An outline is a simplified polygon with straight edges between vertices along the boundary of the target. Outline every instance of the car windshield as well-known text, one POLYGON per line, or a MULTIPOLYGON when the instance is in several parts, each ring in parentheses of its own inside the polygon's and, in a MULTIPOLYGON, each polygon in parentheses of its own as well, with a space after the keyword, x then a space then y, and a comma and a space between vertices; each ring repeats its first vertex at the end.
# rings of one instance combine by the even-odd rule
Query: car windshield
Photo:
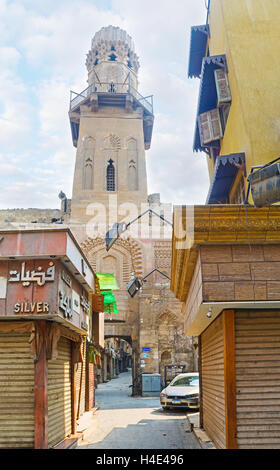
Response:
POLYGON ((199 380, 198 376, 184 376, 186 377, 181 377, 172 381, 170 385, 173 386, 198 386, 199 384, 199 380))

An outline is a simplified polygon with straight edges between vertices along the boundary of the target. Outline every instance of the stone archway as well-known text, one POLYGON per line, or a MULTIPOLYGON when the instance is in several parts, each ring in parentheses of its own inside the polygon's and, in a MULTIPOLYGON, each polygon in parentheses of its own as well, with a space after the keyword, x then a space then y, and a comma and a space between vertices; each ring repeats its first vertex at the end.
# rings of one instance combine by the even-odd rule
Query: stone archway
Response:
POLYGON ((119 316, 106 314, 105 321, 104 336, 108 338, 112 337, 119 338, 130 338, 133 351, 132 377, 136 377, 138 373, 137 369, 139 350, 139 298, 131 299, 128 294, 126 288, 129 281, 130 281, 132 272, 138 277, 143 277, 143 263, 144 259, 142 247, 138 242, 130 237, 118 239, 108 253, 105 246, 104 238, 98 237, 86 239, 82 244, 82 247, 92 267, 95 272, 113 272, 118 282, 119 290, 114 292, 118 304, 119 316))

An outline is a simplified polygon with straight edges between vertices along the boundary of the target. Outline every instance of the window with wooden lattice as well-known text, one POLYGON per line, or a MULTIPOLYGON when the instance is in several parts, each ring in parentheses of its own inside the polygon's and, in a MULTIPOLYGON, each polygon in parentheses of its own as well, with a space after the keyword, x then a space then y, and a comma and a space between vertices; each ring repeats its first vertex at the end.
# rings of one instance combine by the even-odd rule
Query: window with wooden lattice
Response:
POLYGON ((228 79, 228 75, 225 69, 218 69, 214 71, 214 73, 217 91, 218 105, 219 106, 222 104, 231 102, 232 99, 231 92, 228 79))

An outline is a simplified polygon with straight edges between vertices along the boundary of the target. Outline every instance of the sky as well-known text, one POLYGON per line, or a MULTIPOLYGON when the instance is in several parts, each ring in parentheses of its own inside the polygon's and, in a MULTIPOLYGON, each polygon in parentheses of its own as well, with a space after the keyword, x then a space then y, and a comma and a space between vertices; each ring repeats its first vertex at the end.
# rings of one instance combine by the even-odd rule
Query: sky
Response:
POLYGON ((199 79, 188 79, 187 75, 191 26, 206 23, 206 12, 204 0, 0 0, 0 182, 1 186, 0 209, 27 208, 60 208, 58 195, 61 190, 71 199, 76 150, 73 146, 68 115, 70 90, 80 92, 87 87, 87 73, 85 62, 94 34, 104 26, 114 25, 126 30, 133 39, 140 62, 139 81, 139 91, 143 96, 153 95, 155 120, 151 149, 146 152, 148 183, 148 194, 161 193, 161 202, 177 204, 204 204, 209 186, 206 157, 201 153, 193 153, 192 147, 199 86, 199 79))

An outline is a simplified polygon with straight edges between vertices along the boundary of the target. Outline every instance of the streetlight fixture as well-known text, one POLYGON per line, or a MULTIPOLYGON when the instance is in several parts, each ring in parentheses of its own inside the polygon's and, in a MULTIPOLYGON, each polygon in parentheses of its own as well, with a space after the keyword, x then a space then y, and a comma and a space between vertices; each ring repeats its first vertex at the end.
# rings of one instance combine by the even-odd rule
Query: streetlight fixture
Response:
POLYGON ((127 224, 125 222, 119 223, 115 223, 111 229, 107 232, 105 238, 106 247, 107 253, 110 249, 120 236, 123 233, 134 223, 142 217, 148 213, 152 213, 171 226, 173 226, 173 224, 157 213, 151 209, 148 209, 148 210, 141 214, 136 218, 127 224))
POLYGON ((139 279, 134 277, 130 281, 127 286, 127 290, 132 299, 134 297, 138 292, 142 286, 142 285, 139 279))
POLYGON ((105 241, 106 245, 106 247, 107 253, 113 245, 117 240, 121 234, 127 230, 127 226, 124 222, 122 223, 115 223, 111 229, 106 233, 105 241))
POLYGON ((153 271, 146 275, 143 279, 139 280, 137 277, 133 277, 127 286, 127 290, 129 294, 132 298, 137 294, 141 287, 143 287, 143 283, 146 282, 146 279, 155 272, 157 272, 161 274, 163 276, 170 280, 170 279, 168 276, 157 269, 154 269, 153 271))

